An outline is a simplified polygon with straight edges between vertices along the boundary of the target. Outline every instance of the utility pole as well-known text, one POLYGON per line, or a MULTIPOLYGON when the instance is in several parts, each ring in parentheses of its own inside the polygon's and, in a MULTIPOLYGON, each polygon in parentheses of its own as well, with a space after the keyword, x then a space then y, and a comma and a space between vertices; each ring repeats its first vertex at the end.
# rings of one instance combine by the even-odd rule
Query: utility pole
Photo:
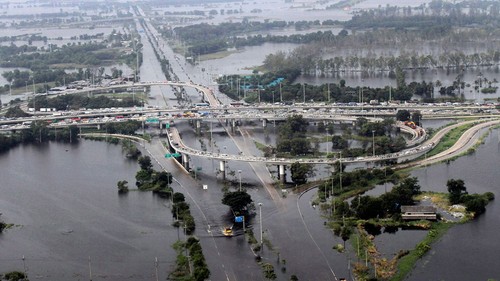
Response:
POLYGON ((36 96, 35 81, 33 76, 33 106, 34 110, 33 114, 35 117, 36 113, 36 106, 35 104, 36 100, 36 96))
POLYGON ((259 217, 260 225, 260 238, 261 250, 264 250, 262 249, 263 243, 263 236, 262 219, 262 205, 263 205, 262 203, 258 203, 259 207, 260 219, 259 217))
POLYGON ((24 279, 27 280, 28 280, 27 272, 26 268, 25 257, 23 254, 22 259, 23 263, 23 267, 24 279))
POLYGON ((280 103, 284 102, 283 101, 282 98, 282 85, 283 84, 279 83, 280 97, 280 103))
POLYGON ((155 271, 156 281, 159 281, 158 270, 158 259, 159 258, 155 257, 155 271))
POLYGON ((375 130, 372 130, 372 141, 373 153, 373 157, 375 157, 375 140, 374 136, 375 130))
POLYGON ((331 84, 327 83, 327 87, 328 97, 328 103, 331 103, 330 90, 330 85, 331 84))
POLYGON ((305 105, 305 82, 303 85, 303 102, 305 105))
POLYGON ((91 262, 91 258, 90 255, 88 259, 89 267, 89 275, 90 281, 92 281, 92 273, 91 262))
POLYGON ((340 180, 339 182, 341 192, 342 190, 342 154, 343 153, 339 152, 339 175, 340 180))

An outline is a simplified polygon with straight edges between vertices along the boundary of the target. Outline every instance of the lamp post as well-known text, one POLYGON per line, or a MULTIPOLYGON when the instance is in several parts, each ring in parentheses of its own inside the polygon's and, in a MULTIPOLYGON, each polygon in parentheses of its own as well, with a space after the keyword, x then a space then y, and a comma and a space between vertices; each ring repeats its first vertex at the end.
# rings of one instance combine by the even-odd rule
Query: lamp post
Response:
POLYGON ((372 141, 373 153, 373 157, 375 157, 375 140, 374 138, 375 130, 372 130, 372 141))
POLYGON ((259 207, 260 219, 259 217, 260 225, 260 241, 261 247, 262 249, 263 241, 263 236, 262 219, 262 205, 263 205, 262 203, 258 203, 259 207))
POLYGON ((342 192, 342 152, 339 152, 339 179, 340 177, 339 183, 340 189, 342 192))
POLYGON ((239 179, 239 192, 243 191, 242 190, 242 185, 241 172, 243 171, 239 170, 238 169, 239 179))

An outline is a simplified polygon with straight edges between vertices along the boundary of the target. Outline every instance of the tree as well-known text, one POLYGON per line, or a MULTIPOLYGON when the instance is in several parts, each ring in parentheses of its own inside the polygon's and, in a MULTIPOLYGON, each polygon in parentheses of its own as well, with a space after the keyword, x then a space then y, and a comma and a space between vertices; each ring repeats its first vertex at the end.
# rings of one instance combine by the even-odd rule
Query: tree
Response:
POLYGON ((420 187, 418 184, 418 180, 415 176, 410 178, 407 178, 397 185, 389 192, 388 192, 379 197, 382 201, 382 207, 385 212, 392 214, 399 213, 402 205, 414 205, 413 196, 414 196, 420 193, 420 187))
POLYGON ((5 280, 13 281, 17 281, 26 280, 26 277, 24 273, 17 271, 12 271, 7 273, 3 276, 5 280))
POLYGON ((474 216, 478 216, 486 211, 487 200, 486 199, 481 197, 480 195, 475 194, 473 195, 465 195, 472 197, 465 200, 465 206, 467 211, 470 212, 474 213, 474 216))
POLYGON ((447 182, 447 187, 449 194, 448 199, 449 197, 450 204, 458 204, 462 202, 461 200, 463 195, 467 194, 466 188, 463 180, 459 179, 457 180, 453 179, 449 179, 447 182))
POLYGON ((152 180, 161 188, 163 188, 169 186, 172 182, 172 177, 171 173, 165 171, 161 171, 153 174, 152 180))
POLYGON ((244 191, 236 191, 234 192, 229 192, 225 193, 223 198, 222 199, 222 203, 230 207, 234 213, 239 214, 243 212, 247 211, 249 205, 253 202, 250 195, 244 191))
POLYGON ((421 123, 422 115, 420 111, 417 111, 412 114, 411 119, 413 122, 419 126, 421 126, 421 123))
POLYGON ((140 158, 139 156, 138 162, 142 170, 151 170, 153 166, 152 165, 151 160, 149 156, 141 156, 140 158))
POLYGON ((118 181, 117 183, 117 187, 120 193, 123 193, 128 192, 128 181, 124 180, 122 181, 118 181))
POLYGON ((176 203, 183 202, 185 201, 185 197, 184 194, 183 194, 179 192, 175 192, 173 195, 172 199, 174 204, 176 203))
POLYGON ((305 184, 307 181, 307 177, 311 175, 313 171, 313 169, 312 165, 303 163, 296 162, 291 165, 291 177, 293 182, 297 184, 305 184))
POLYGON ((274 271, 274 267, 273 265, 269 263, 266 263, 262 265, 262 267, 264 271, 264 277, 268 280, 276 280, 277 277, 274 271))
POLYGON ((295 275, 291 275, 290 277, 290 281, 298 281, 299 280, 297 276, 295 275))
POLYGON ((376 198, 369 196, 358 196, 352 200, 352 207, 355 211, 357 216, 361 219, 366 219, 375 218, 383 214, 382 204, 382 200, 380 198, 376 198))
POLYGON ((399 121, 406 121, 410 120, 411 115, 409 111, 407 110, 398 110, 396 114, 396 119, 399 121))
POLYGON ((135 177, 136 179, 136 186, 140 189, 146 189, 150 188, 151 178, 152 180, 152 175, 151 170, 146 170, 142 169, 137 172, 135 177))

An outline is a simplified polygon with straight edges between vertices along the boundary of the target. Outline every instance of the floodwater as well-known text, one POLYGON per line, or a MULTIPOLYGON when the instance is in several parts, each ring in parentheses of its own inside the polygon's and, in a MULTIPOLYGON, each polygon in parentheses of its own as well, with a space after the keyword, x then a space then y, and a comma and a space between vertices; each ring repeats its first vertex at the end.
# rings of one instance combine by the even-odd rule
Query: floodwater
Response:
MULTIPOLYGON (((500 275, 500 269, 497 265, 497 259, 500 246, 497 242, 500 229, 500 204, 496 201, 492 201, 487 207, 486 213, 470 223, 455 226, 433 246, 431 251, 418 263, 412 275, 408 280, 412 281, 423 280, 487 280, 491 278, 498 279, 500 275)), ((469 193, 477 193, 494 192, 496 199, 500 194, 500 190, 497 184, 500 180, 500 176, 498 172, 498 161, 500 153, 500 129, 494 129, 475 153, 460 158, 448 164, 439 164, 416 170, 411 175, 418 177, 422 190, 427 191, 447 192, 445 183, 449 179, 463 179, 469 193)))
POLYGON ((24 255, 29 276, 34 279, 62 281, 88 279, 90 257, 94 280, 151 280, 154 273, 154 259, 158 256, 160 277, 164 281, 176 256, 170 246, 177 240, 177 231, 172 226, 172 217, 167 201, 147 192, 132 191, 125 195, 118 195, 116 184, 118 180, 128 180, 130 189, 135 187, 134 176, 139 167, 135 161, 126 160, 120 146, 94 141, 82 141, 78 144, 68 144, 52 143, 34 146, 20 146, 0 155, 1 174, 0 179, 0 207, 3 221, 17 225, 0 235, 0 272, 23 269, 22 259, 24 255))

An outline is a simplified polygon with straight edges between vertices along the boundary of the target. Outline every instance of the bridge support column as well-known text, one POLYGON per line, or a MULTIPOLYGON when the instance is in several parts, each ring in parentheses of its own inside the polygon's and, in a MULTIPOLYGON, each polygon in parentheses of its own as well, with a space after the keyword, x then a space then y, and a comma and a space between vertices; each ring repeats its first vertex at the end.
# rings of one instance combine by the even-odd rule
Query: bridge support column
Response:
POLYGON ((182 163, 185 169, 189 171, 189 158, 187 154, 182 154, 182 163))
POLYGON ((265 129, 267 126, 267 119, 263 119, 262 121, 262 125, 265 129))
POLYGON ((233 119, 230 121, 232 122, 232 126, 233 128, 236 127, 236 121, 237 120, 233 119))
POLYGON ((278 177, 282 183, 285 183, 286 181, 286 166, 281 164, 279 165, 278 166, 278 177))
POLYGON ((159 131, 160 137, 163 133, 163 124, 161 120, 159 122, 159 131))
POLYGON ((222 174, 222 179, 224 180, 226 179, 225 170, 225 161, 223 160, 221 160, 219 164, 220 164, 219 166, 221 174, 222 174))
POLYGON ((99 130, 101 130, 101 125, 99 123, 97 126, 98 131, 99 130))
POLYGON ((201 120, 196 120, 196 129, 200 129, 201 127, 201 120))

